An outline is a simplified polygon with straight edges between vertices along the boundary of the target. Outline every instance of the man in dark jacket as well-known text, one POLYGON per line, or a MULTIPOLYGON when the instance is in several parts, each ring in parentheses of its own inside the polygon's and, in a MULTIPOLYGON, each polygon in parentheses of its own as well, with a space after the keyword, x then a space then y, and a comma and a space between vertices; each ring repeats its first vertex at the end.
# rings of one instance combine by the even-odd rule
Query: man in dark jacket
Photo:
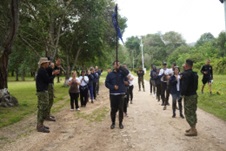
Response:
POLYGON ((46 70, 49 64, 49 60, 47 58, 43 57, 44 58, 40 58, 39 63, 38 63, 40 67, 38 70, 36 80, 36 88, 38 100, 38 108, 37 123, 37 127, 36 127, 38 132, 49 133, 49 127, 45 126, 44 125, 44 119, 46 119, 48 115, 49 97, 48 88, 49 82, 50 84, 50 79, 46 70))
POLYGON ((143 91, 145 91, 144 80, 144 74, 145 74, 143 69, 141 67, 137 72, 138 79, 139 91, 141 91, 141 82, 142 84, 143 91))
POLYGON ((106 78, 105 85, 109 90, 110 95, 111 113, 111 119, 112 123, 111 125, 111 129, 113 129, 115 128, 115 124, 116 114, 119 109, 119 125, 120 129, 123 129, 124 127, 122 123, 123 121, 123 108, 125 92, 125 86, 124 81, 127 76, 128 76, 129 72, 127 69, 121 66, 120 65, 118 61, 114 61, 116 62, 113 62, 114 70, 108 74, 106 78))
POLYGON ((181 95, 184 96, 184 104, 185 116, 187 121, 190 126, 190 129, 186 130, 185 136, 197 136, 197 134, 198 134, 196 129, 197 117, 196 113, 197 107, 197 93, 196 93, 198 85, 198 77, 197 73, 192 71, 193 63, 193 61, 189 59, 187 59, 184 67, 185 71, 182 73, 181 82, 181 95))

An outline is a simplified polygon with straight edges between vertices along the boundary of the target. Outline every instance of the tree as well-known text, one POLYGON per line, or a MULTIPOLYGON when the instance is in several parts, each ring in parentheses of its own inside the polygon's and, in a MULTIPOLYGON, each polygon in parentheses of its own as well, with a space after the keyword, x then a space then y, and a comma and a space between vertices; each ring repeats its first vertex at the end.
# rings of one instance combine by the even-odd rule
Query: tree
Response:
MULTIPOLYGON (((8 64, 9 56, 11 52, 11 50, 17 31, 18 27, 19 15, 19 0, 12 0, 8 1, 4 0, 5 1, 1 2, 0 9, 0 14, 1 14, 0 18, 1 22, 0 27, 0 72, 0 98, 2 98, 0 102, 1 104, 5 101, 8 101, 9 104, 11 104, 11 100, 6 98, 6 96, 9 96, 8 87, 7 82, 8 82, 7 78, 8 74, 8 64)), ((4 105, 8 105, 7 103, 4 105)))
POLYGON ((198 41, 197 41, 195 46, 199 46, 207 42, 211 42, 212 40, 212 43, 215 39, 214 36, 210 33, 205 33, 203 34, 202 34, 198 41))

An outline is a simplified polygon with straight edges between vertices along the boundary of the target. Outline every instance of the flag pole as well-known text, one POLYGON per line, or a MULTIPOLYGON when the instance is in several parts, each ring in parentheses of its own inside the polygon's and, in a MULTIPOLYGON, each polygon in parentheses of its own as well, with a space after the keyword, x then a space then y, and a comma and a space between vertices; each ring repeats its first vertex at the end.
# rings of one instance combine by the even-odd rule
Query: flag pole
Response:
MULTIPOLYGON (((118 33, 116 29, 116 62, 118 62, 118 33)), ((116 23, 118 23, 118 5, 117 3, 115 8, 116 18, 116 23)))

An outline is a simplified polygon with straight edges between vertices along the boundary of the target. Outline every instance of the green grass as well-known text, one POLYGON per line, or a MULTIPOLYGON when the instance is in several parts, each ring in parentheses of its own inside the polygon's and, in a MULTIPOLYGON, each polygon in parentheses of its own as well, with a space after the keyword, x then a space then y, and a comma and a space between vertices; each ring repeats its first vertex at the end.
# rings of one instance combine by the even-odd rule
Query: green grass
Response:
MULTIPOLYGON (((214 81, 212 85, 212 90, 213 94, 211 95, 210 96, 208 84, 207 86, 206 84, 204 91, 204 94, 201 94, 202 81, 202 76, 200 73, 199 78, 199 86, 197 91, 198 95, 198 107, 205 111, 214 115, 217 117, 226 121, 226 76, 222 75, 214 75, 214 81)), ((145 75, 145 79, 149 81, 150 78, 149 73, 151 71, 147 71, 145 75)))
MULTIPOLYGON (((15 123, 19 121, 28 115, 37 112, 37 98, 36 93, 35 82, 33 78, 26 78, 26 81, 15 81, 14 78, 9 77, 8 88, 11 95, 15 96, 18 100, 20 106, 7 108, 1 107, 0 108, 0 127, 6 126, 15 123)), ((54 92, 56 97, 54 100, 55 103, 61 100, 66 96, 68 92, 68 88, 62 86, 63 84, 63 79, 60 84, 55 82, 54 86, 55 92, 54 92)), ((54 112, 58 110, 64 106, 62 106, 58 107, 58 106, 52 110, 54 112)))

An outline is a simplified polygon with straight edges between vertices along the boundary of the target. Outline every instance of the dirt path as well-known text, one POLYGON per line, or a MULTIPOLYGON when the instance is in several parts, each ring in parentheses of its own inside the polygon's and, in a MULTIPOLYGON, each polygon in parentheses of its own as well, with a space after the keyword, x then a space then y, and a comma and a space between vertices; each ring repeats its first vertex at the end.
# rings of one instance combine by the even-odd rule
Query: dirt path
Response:
POLYGON ((49 134, 38 133, 35 129, 36 121, 36 116, 35 114, 13 125, 0 129, 0 150, 3 151, 111 151, 115 150, 120 151, 176 151, 226 151, 226 122, 222 121, 211 115, 201 110, 198 110, 198 122, 197 127, 199 134, 197 137, 188 137, 184 136, 184 132, 188 127, 186 120, 178 117, 174 119, 170 117, 172 116, 171 106, 168 107, 167 110, 163 111, 161 106, 149 92, 149 84, 146 80, 145 84, 147 92, 138 92, 137 85, 135 81, 134 98, 133 104, 129 104, 128 113, 129 117, 124 117, 124 124, 125 128, 122 130, 117 127, 118 122, 115 129, 111 130, 110 128, 109 105, 108 90, 103 86, 101 87, 101 91, 97 101, 93 104, 89 103, 86 108, 81 108, 81 112, 71 112, 68 108, 69 105, 67 105, 54 115, 57 117, 57 122, 46 122, 51 131, 49 134))

